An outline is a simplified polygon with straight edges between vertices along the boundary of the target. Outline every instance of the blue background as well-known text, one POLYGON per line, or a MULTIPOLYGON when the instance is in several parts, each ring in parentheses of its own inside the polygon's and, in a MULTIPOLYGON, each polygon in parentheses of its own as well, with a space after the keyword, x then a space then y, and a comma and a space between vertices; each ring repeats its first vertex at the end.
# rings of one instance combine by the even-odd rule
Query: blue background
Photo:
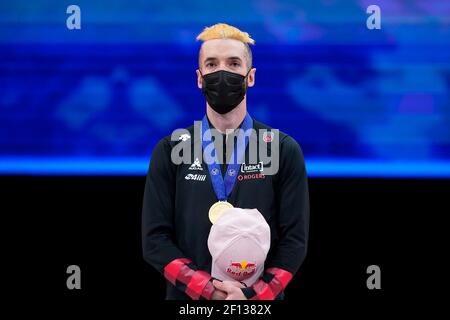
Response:
POLYGON ((362 0, 340 1, 327 0, 315 1, 174 1, 20 1, 0 2, 0 174, 145 174, 152 150, 157 141, 177 128, 189 127, 205 113, 205 101, 195 82, 199 44, 194 38, 204 27, 219 22, 226 22, 248 32, 257 43, 253 48, 253 63, 257 70, 255 87, 249 89, 247 101, 249 111, 254 118, 291 135, 302 145, 309 176, 450 177, 450 58, 449 47, 450 1, 370 1, 362 0), (368 30, 366 7, 375 3, 381 7, 381 30, 368 30), (81 7, 81 30, 67 30, 67 8, 71 3, 81 7))

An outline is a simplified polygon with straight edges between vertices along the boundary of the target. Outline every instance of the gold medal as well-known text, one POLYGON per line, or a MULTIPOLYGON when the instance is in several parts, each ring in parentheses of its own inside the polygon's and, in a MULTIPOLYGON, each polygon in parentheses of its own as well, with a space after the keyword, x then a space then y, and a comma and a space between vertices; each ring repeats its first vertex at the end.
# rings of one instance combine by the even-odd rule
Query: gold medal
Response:
POLYGON ((209 210, 209 219, 213 225, 222 214, 226 209, 233 208, 233 205, 226 201, 218 201, 211 206, 209 210))

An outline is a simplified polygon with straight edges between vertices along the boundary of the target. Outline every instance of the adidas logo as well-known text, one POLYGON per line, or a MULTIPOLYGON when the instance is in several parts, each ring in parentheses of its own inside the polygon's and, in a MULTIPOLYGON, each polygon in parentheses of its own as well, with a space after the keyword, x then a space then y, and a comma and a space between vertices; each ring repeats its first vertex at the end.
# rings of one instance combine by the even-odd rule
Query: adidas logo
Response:
POLYGON ((196 158, 194 162, 193 162, 189 168, 189 170, 203 170, 203 169, 200 162, 198 158, 196 158))
POLYGON ((192 137, 188 134, 183 134, 179 136, 179 140, 186 141, 192 137))

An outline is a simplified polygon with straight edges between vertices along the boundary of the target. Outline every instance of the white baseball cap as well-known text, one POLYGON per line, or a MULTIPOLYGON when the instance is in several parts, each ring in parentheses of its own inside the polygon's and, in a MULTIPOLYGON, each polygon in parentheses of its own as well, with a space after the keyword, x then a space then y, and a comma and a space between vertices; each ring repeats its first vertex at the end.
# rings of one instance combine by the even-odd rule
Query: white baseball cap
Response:
POLYGON ((235 280, 243 282, 250 287, 262 274, 264 269, 264 265, 270 246, 271 239, 270 234, 270 228, 262 214, 256 209, 229 208, 224 211, 211 228, 208 240, 208 247, 212 257, 212 268, 211 275, 216 278, 222 280, 235 280))

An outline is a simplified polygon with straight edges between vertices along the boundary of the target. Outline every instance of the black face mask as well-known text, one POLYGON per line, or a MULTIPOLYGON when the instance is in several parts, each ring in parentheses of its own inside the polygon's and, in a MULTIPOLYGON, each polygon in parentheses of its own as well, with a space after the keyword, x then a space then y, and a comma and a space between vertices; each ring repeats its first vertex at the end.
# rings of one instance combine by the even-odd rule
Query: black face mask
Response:
POLYGON ((251 69, 250 69, 245 76, 236 73, 220 70, 203 76, 202 88, 202 92, 205 96, 208 103, 217 113, 224 114, 229 112, 232 110, 243 100, 247 90, 247 84, 246 79, 251 69))

